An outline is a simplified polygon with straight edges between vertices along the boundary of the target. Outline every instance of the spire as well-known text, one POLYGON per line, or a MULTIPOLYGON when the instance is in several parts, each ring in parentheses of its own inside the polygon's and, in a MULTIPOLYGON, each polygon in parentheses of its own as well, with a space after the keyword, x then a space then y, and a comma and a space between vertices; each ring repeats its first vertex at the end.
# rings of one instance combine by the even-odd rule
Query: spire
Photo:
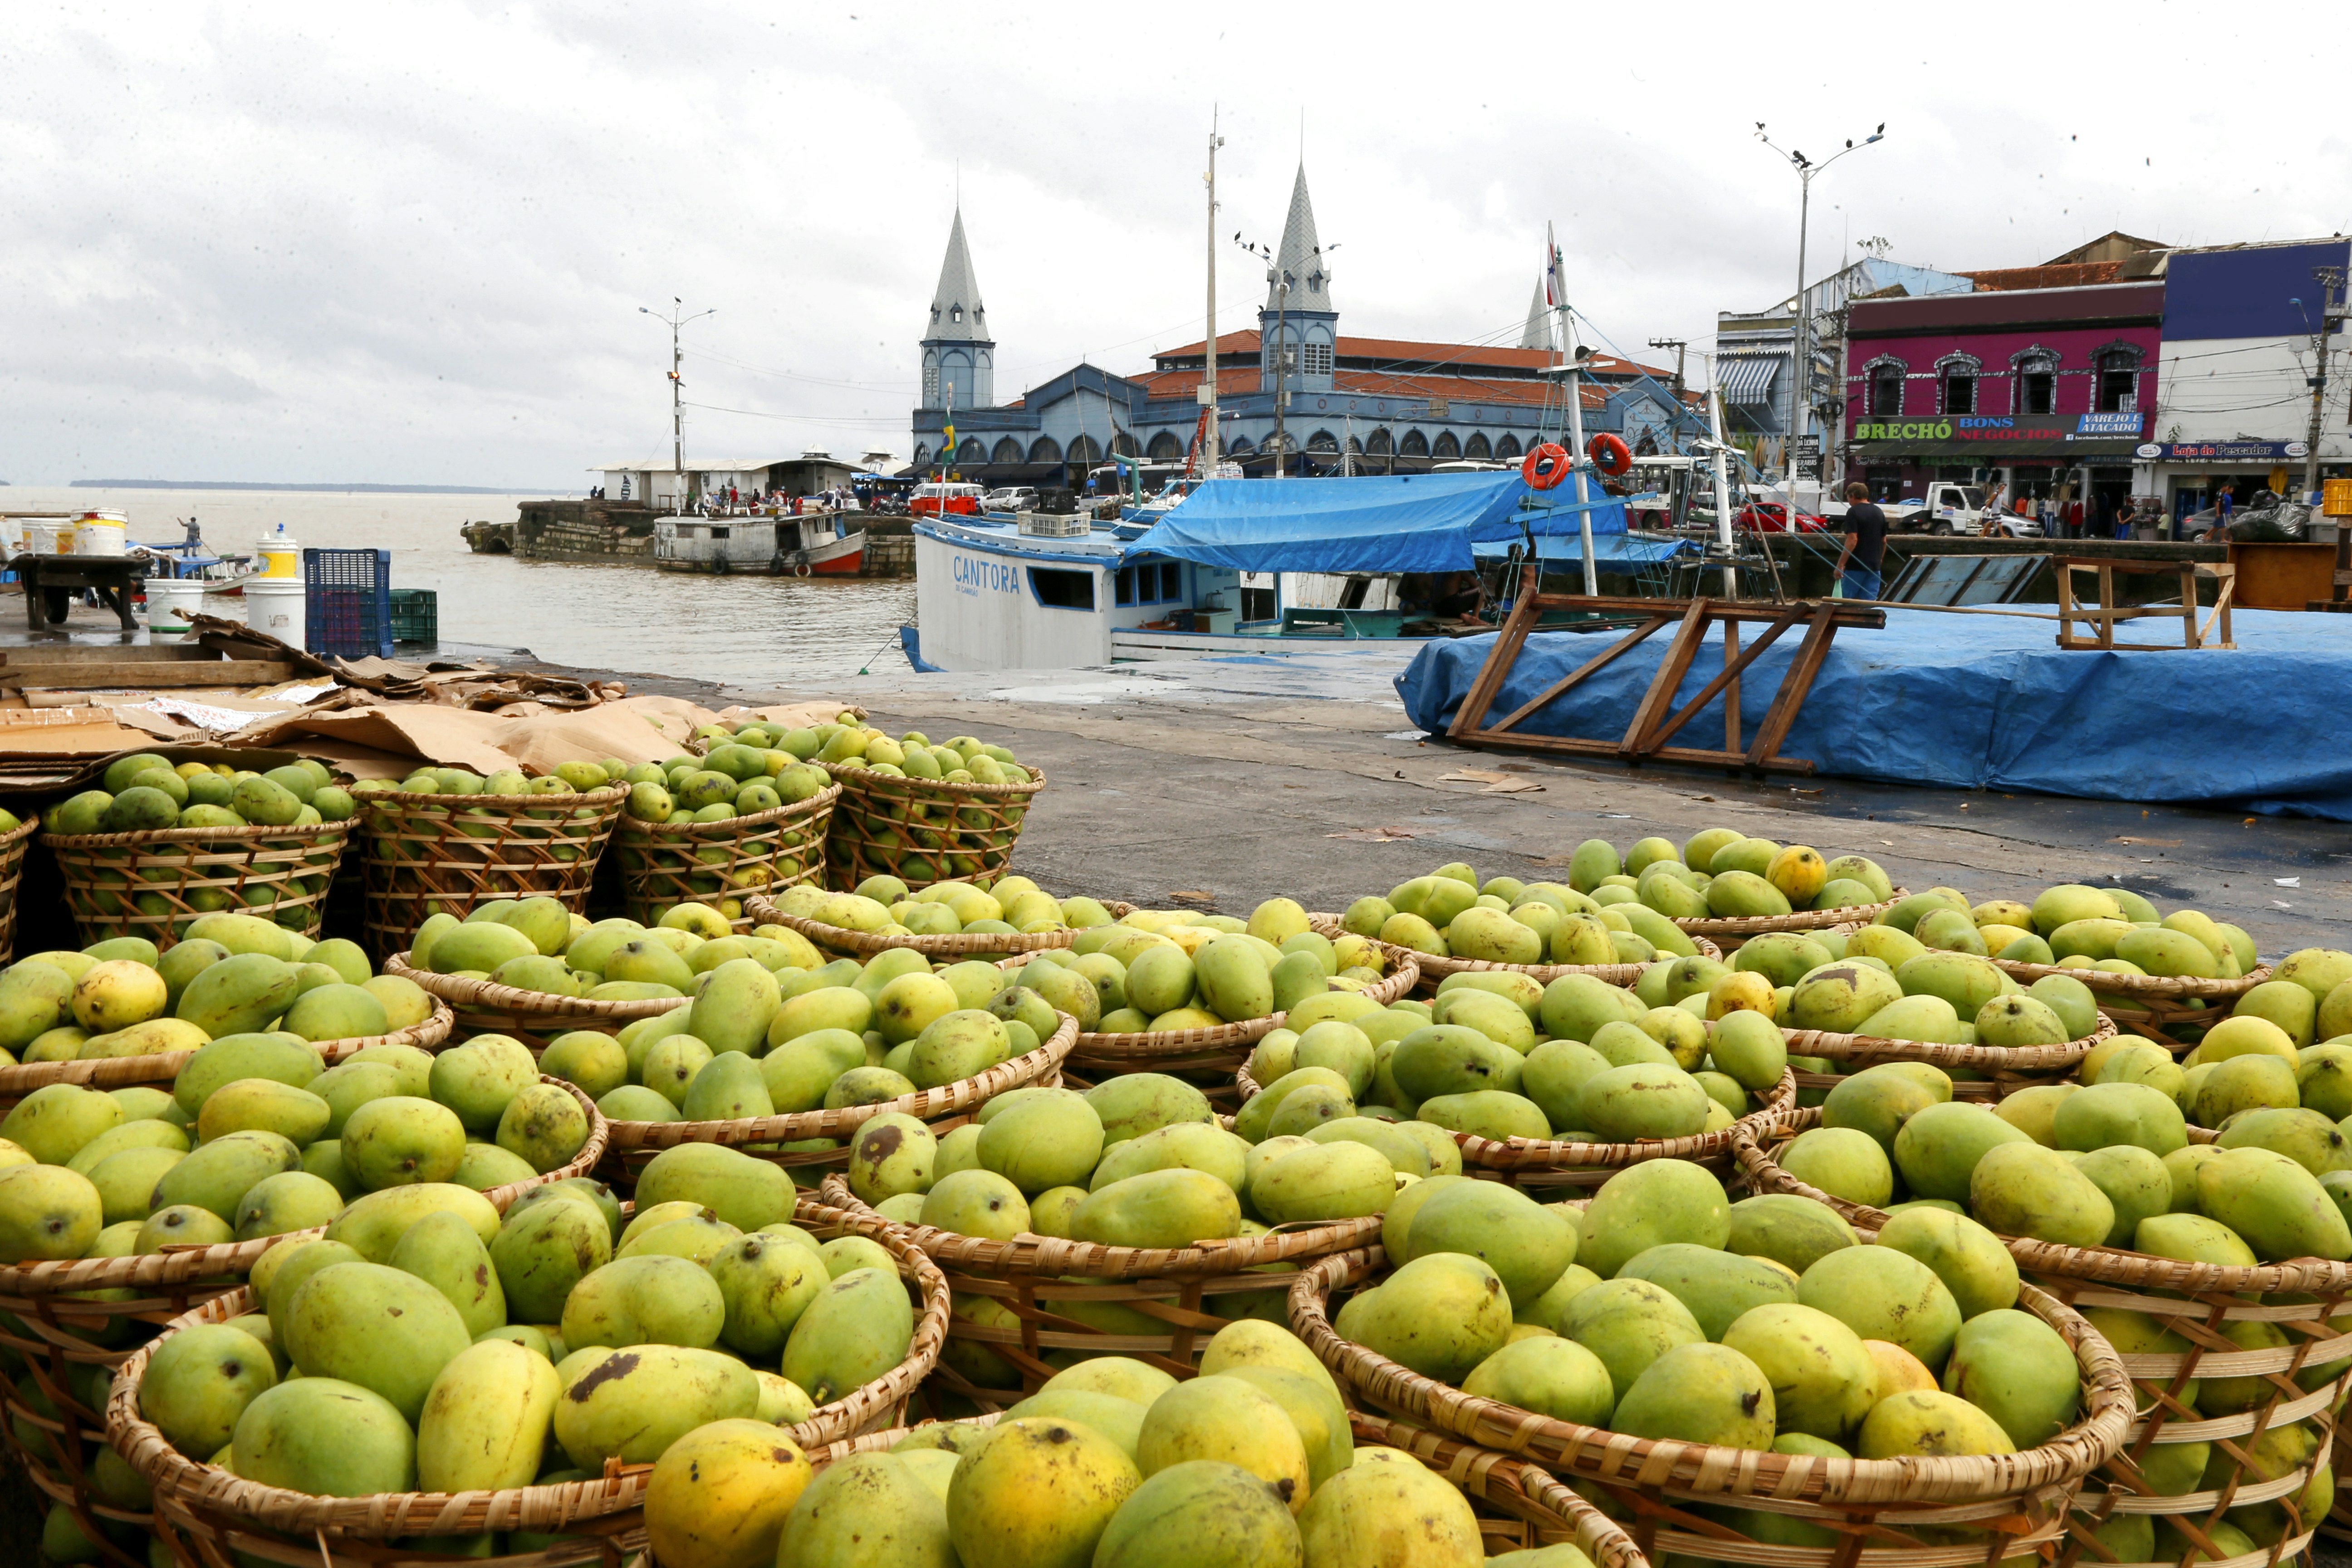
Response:
POLYGON ((1536 283, 1519 347, 1525 349, 1549 351, 1554 348, 1552 313, 1548 304, 1543 279, 1539 278, 1536 283))
POLYGON ((991 342, 971 261, 959 204, 933 300, 925 336, 928 341, 991 342))
MULTIPOLYGON (((1316 225, 1302 162, 1298 167, 1276 265, 1294 279, 1286 298, 1286 310, 1297 311, 1332 311, 1328 289, 1328 269, 1321 256, 1316 225)), ((1265 309, 1270 311, 1277 308, 1276 288, 1270 285, 1265 309)))

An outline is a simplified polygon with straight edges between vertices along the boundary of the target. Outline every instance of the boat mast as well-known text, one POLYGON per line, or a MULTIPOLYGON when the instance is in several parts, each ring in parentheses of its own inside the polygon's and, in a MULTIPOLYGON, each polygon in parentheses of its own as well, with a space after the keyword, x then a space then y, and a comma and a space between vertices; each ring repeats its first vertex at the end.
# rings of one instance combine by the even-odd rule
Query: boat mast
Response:
POLYGON ((1580 374, 1584 353, 1578 347, 1571 312, 1566 299, 1560 253, 1549 223, 1547 230, 1547 264, 1549 290, 1557 316, 1560 349, 1565 357, 1564 381, 1570 442, 1570 457, 1578 502, 1585 595, 1598 595, 1597 565, 1591 531, 1582 420, 1580 374))
POLYGON ((1213 105, 1213 129, 1208 146, 1206 237, 1205 374, 1196 399, 1206 410, 1206 427, 1201 446, 1201 478, 1214 477, 1219 457, 1217 340, 1216 251, 1217 203, 1215 184, 1215 157, 1223 139, 1216 133, 1217 112, 1213 105))

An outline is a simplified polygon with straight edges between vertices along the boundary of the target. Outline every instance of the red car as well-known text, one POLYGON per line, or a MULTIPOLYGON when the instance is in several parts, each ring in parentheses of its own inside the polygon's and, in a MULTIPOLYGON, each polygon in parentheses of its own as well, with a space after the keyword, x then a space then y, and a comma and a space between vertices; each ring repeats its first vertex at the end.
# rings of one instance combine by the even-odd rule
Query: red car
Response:
MULTIPOLYGON (((1745 531, 1769 533, 1790 532, 1787 521, 1788 510, 1786 503, 1765 501, 1749 503, 1735 515, 1735 527, 1745 531)), ((1827 530, 1826 521, 1819 516, 1800 511, 1797 515, 1796 531, 1822 531, 1827 530)))

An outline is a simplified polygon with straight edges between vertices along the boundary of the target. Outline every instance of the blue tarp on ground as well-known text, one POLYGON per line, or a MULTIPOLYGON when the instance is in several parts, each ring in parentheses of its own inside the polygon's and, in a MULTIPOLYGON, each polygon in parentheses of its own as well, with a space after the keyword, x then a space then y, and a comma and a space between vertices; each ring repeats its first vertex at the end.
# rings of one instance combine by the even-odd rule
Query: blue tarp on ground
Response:
MULTIPOLYGON (((1572 500, 1522 511, 1519 500, 1530 492, 1516 471, 1312 479, 1208 480, 1129 547, 1131 554, 1150 552, 1242 571, 1268 572, 1442 573, 1471 570, 1477 542, 1520 541, 1523 528, 1536 534, 1578 532, 1578 509, 1572 500)), ((1623 531, 1622 502, 1605 498, 1590 503, 1595 533, 1623 531)))
MULTIPOLYGON (((1812 760, 1822 773, 1879 781, 2021 790, 2099 799, 2202 805, 2352 822, 2352 748, 2344 742, 2345 715, 2352 712, 2352 617, 2241 610, 2232 616, 2236 651, 2070 652, 2053 647, 2054 621, 1887 609, 1885 630, 1840 630, 1781 754, 1812 760)), ((1671 640, 1664 629, 1521 726, 1536 733, 1620 737, 1671 640)), ((1495 641, 1492 635, 1429 644, 1395 683, 1412 721, 1433 733, 1450 723, 1495 641)), ((1499 719, 1608 647, 1622 633, 1533 635, 1488 716, 1499 719)), ((1787 633, 1742 675, 1740 711, 1752 739, 1801 639, 1801 627, 1787 633)), ((1725 728, 1718 699, 1669 742, 1719 746, 1725 728)), ((1696 659, 1681 690, 1685 700, 1722 669, 1721 642, 1713 639, 1696 659)), ((2151 642, 2180 635, 2176 621, 2126 622, 2126 638, 2151 642)))

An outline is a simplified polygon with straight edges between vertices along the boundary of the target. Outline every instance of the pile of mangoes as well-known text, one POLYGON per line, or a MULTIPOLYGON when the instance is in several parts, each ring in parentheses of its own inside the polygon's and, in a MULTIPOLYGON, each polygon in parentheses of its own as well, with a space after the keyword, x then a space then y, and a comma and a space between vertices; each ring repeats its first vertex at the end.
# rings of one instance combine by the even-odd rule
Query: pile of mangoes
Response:
POLYGON ((1097 1568, 1163 1568, 1171 1563, 1343 1568, 1408 1563, 1418 1568, 1591 1568, 1582 1552, 1565 1545, 1486 1556, 1476 1515, 1463 1493, 1402 1449, 1354 1444, 1337 1384, 1304 1345, 1280 1327, 1248 1321, 1226 1327, 1205 1346, 1199 1376, 1184 1383, 1131 1358, 1104 1357, 1078 1362, 992 1424, 931 1424, 914 1428, 887 1453, 855 1454, 816 1470, 806 1455, 751 1422, 717 1423, 683 1436, 655 1465, 646 1499, 647 1533, 662 1563, 691 1568, 887 1563, 909 1568, 1034 1568, 1038 1564, 1093 1564, 1097 1568))
MULTIPOLYGON (((155 1352, 140 1386, 140 1409, 184 1455, 263 1484, 321 1495, 498 1489, 594 1478, 608 1461, 648 1463, 697 1426, 740 1418, 789 1425, 887 1373, 908 1356, 915 1312, 894 1257, 859 1237, 822 1243, 794 1225, 792 1185, 777 1166, 720 1147, 697 1144, 663 1152, 642 1174, 633 1220, 602 1184, 580 1177, 531 1190, 502 1216, 467 1188, 432 1183, 377 1192, 345 1207, 320 1235, 270 1247, 251 1276, 260 1311, 173 1334, 155 1352)), ((534 1550, 529 1537, 514 1536, 509 1550, 534 1550)))
POLYGON ((1083 897, 1056 900, 1026 877, 1008 876, 991 882, 940 881, 912 891, 897 877, 879 875, 865 879, 852 893, 834 893, 803 884, 784 890, 775 900, 782 913, 868 935, 1036 934, 1110 925, 1115 918, 1097 900, 1083 897))
POLYGON ((766 744, 768 734, 754 725, 734 740, 714 745, 705 755, 679 754, 661 763, 643 763, 616 772, 612 778, 630 786, 622 812, 626 822, 646 824, 724 821, 810 800, 831 784, 825 770, 803 761, 791 750, 766 744))
POLYGON ((731 959, 752 958, 770 970, 815 967, 824 961, 811 943, 786 927, 761 927, 748 935, 736 935, 723 912, 699 903, 681 903, 663 912, 652 927, 621 916, 590 922, 551 896, 493 900, 476 905, 462 921, 447 912, 432 915, 412 938, 407 962, 417 969, 555 995, 603 1001, 640 1001, 686 997, 697 988, 698 976, 731 959))
POLYGON ((582 794, 606 787, 626 772, 629 765, 618 758, 565 763, 550 773, 536 777, 526 775, 520 768, 501 769, 485 776, 462 767, 419 767, 404 779, 369 778, 353 784, 351 794, 392 793, 408 795, 463 795, 513 796, 582 794))
POLYGON ((2029 903, 2003 899, 1970 904, 1954 889, 1938 888, 1906 899, 1879 916, 1879 923, 1910 933, 1925 947, 2019 962, 2130 975, 2233 979, 2252 972, 2259 963, 2253 941, 2242 929, 2187 908, 2164 916, 2147 899, 2126 889, 2063 884, 2043 889, 2029 903))
POLYGON ((310 758, 261 773, 194 762, 177 764, 150 752, 118 759, 106 768, 101 787, 79 793, 48 809, 43 819, 47 832, 62 836, 141 832, 185 827, 307 826, 350 818, 354 809, 352 794, 334 784, 329 769, 310 758))

